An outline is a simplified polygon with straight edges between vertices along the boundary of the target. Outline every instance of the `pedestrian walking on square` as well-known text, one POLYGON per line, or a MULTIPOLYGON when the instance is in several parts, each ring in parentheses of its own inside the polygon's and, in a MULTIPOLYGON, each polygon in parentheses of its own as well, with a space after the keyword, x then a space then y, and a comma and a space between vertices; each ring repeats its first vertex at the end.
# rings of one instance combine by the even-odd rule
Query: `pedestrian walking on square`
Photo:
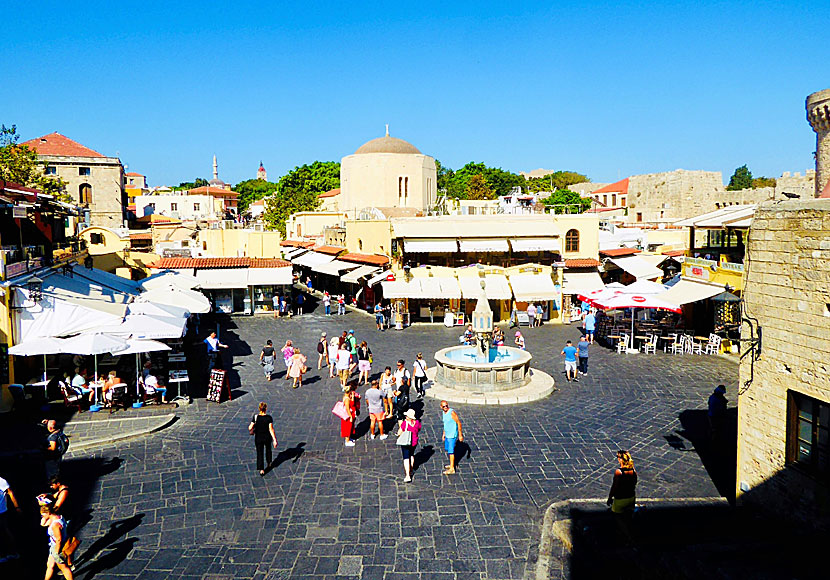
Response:
POLYGON ((16 536, 12 532, 10 518, 10 506, 14 508, 18 514, 21 512, 20 506, 11 488, 6 480, 0 477, 0 551, 0 563, 19 558, 19 554, 17 550, 16 536))
POLYGON ((588 369, 589 343, 586 336, 582 336, 577 344, 578 372, 584 376, 588 374, 588 369))
MULTIPOLYGON (((219 356, 219 348, 227 349, 228 345, 223 344, 218 340, 216 331, 211 331, 207 338, 203 341, 206 345, 207 349, 208 363, 208 375, 217 365, 217 359, 219 356)), ((220 358, 219 368, 222 367, 220 358)))
POLYGON ((347 384, 343 388, 344 393, 342 401, 345 408, 348 414, 348 419, 341 418, 341 435, 344 439, 344 445, 348 447, 354 446, 355 442, 353 441, 354 425, 357 415, 357 410, 354 390, 351 385, 347 384))
POLYGON ((386 418, 391 418, 393 415, 393 405, 396 379, 392 373, 391 367, 387 366, 381 376, 381 390, 384 395, 384 406, 386 413, 386 418))
POLYGON ((324 315, 331 315, 331 297, 327 290, 326 292, 325 290, 322 300, 324 308, 324 315))
POLYGON ((289 338, 281 350, 284 359, 284 363, 286 368, 286 372, 285 377, 287 381, 291 378, 288 373, 293 355, 294 355, 294 349, 292 341, 289 338))
POLYGON ((48 432, 44 463, 46 472, 47 479, 51 478, 59 474, 61 459, 68 449, 69 443, 69 439, 57 425, 56 420, 45 420, 41 422, 46 426, 48 432))
POLYGON ((345 340, 341 338, 339 344, 338 351, 336 357, 336 367, 341 383, 341 387, 345 389, 347 385, 350 375, 350 364, 351 354, 348 348, 348 344, 345 340))
POLYGON ((309 293, 313 291, 313 287, 311 279, 309 275, 306 280, 306 286, 309 293))
POLYGON ((335 370, 339 348, 340 338, 334 335, 330 341, 328 347, 328 354, 329 374, 329 378, 335 378, 335 370))
POLYGON ((565 347, 563 349, 560 354, 565 357, 565 361, 564 365, 566 377, 569 383, 572 381, 579 382, 577 375, 577 361, 578 353, 577 348, 572 345, 572 341, 568 340, 565 347))
POLYGON ((444 447, 449 459, 449 465, 445 466, 444 474, 455 474, 455 446, 458 441, 463 442, 462 424, 456 412, 450 408, 448 401, 441 401, 440 406, 442 410, 443 430, 442 439, 444 447))
POLYGON ((296 309, 296 315, 303 315, 303 307, 305 299, 303 292, 299 292, 295 301, 296 309))
POLYGON ((338 315, 345 315, 346 311, 345 304, 345 297, 343 294, 339 294, 337 298, 338 310, 338 315))
POLYGON ((514 341, 517 347, 521 350, 526 350, 525 340, 521 332, 517 330, 515 333, 515 341, 514 341))
POLYGON ((264 374, 267 380, 271 382, 274 369, 275 355, 275 351, 271 340, 267 340, 266 345, 262 348, 260 356, 260 364, 262 365, 264 374))
POLYGON ((273 294, 272 299, 272 308, 274 316, 274 318, 277 318, 279 314, 280 308, 280 300, 279 296, 273 294))
POLYGON ((66 531, 66 522, 63 517, 53 513, 51 506, 43 506, 40 508, 41 520, 40 525, 47 529, 49 552, 44 580, 48 580, 52 578, 56 567, 66 580, 73 580, 74 576, 72 571, 67 561, 67 557, 63 552, 68 539, 66 531))
POLYGON ((358 364, 357 349, 357 342, 354 334, 354 330, 349 330, 348 334, 346 339, 348 344, 348 348, 350 352, 350 365, 349 369, 350 373, 356 368, 358 364))
POLYGON ((380 302, 377 302, 374 307, 374 312, 376 323, 377 330, 382 331, 384 324, 384 319, 383 308, 380 302))
POLYGON ((532 301, 527 307, 526 311, 529 321, 529 328, 534 328, 536 325, 536 316, 537 310, 535 305, 532 301))
POLYGON ((413 373, 412 371, 413 380, 416 391, 421 398, 425 396, 425 390, 424 385, 427 378, 426 374, 427 364, 423 359, 423 355, 419 352, 417 355, 413 365, 413 373))
POLYGON ((401 359, 397 361, 397 369, 394 374, 395 380, 395 392, 394 390, 395 399, 394 412, 399 421, 403 419, 405 413, 409 408, 411 400, 410 396, 411 378, 411 374, 405 367, 405 361, 401 359))
POLYGON ((584 318, 585 335, 589 343, 593 344, 596 324, 596 316, 593 310, 594 309, 590 309, 584 318))
POLYGON ((385 417, 384 408, 384 394, 380 389, 379 381, 373 380, 370 387, 365 394, 365 399, 367 403, 370 420, 370 439, 375 440, 375 425, 379 425, 379 434, 381 441, 388 437, 384 432, 383 421, 385 417))
POLYGON ((369 384, 369 373, 371 372, 372 352, 366 341, 362 341, 357 350, 358 370, 359 370, 358 385, 363 384, 369 384))
POLYGON ((516 327, 519 325, 518 316, 518 310, 517 305, 515 301, 513 301, 512 304, 510 319, 510 328, 516 327))
POLYGON ((258 413, 252 417, 248 429, 250 434, 254 436, 254 440, 257 454, 257 466, 260 476, 265 476, 265 469, 271 466, 272 462, 272 446, 275 450, 278 444, 274 429, 272 416, 267 413, 267 404, 260 401, 258 413))
POLYGON ((616 455, 619 466, 614 472, 612 484, 606 504, 611 507, 611 511, 617 516, 617 525, 629 541, 633 539, 631 534, 630 521, 634 510, 636 498, 636 487, 638 480, 638 476, 635 470, 633 461, 629 452, 624 450, 619 450, 616 455))
POLYGON ((404 482, 411 482, 414 469, 414 456, 418 441, 418 435, 421 428, 421 422, 416 419, 416 414, 414 409, 409 409, 404 413, 404 417, 399 424, 398 439, 396 443, 400 446, 402 453, 405 475, 404 482), (409 433, 409 435, 404 435, 404 433, 409 433))
POLYGON ((327 336, 326 332, 322 332, 319 340, 317 344, 318 360, 318 365, 317 369, 320 370, 324 367, 323 363, 325 362, 325 366, 329 366, 328 345, 327 336))
POLYGON ((302 381, 304 373, 308 371, 306 364, 307 358, 301 351, 299 347, 295 347, 287 373, 293 379, 292 388, 298 388, 302 386, 302 381))

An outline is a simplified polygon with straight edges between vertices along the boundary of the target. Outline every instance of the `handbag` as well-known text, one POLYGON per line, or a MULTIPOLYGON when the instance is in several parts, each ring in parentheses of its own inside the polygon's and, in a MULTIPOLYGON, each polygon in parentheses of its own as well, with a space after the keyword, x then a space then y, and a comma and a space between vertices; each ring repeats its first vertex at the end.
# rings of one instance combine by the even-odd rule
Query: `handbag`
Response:
POLYGON ((255 430, 256 416, 252 416, 251 423, 249 426, 249 435, 253 435, 255 430))
POLYGON ((71 557, 80 545, 80 541, 77 537, 73 536, 65 543, 62 551, 62 555, 67 558, 71 557))
POLYGON ((342 400, 337 402, 332 409, 332 413, 339 417, 343 420, 347 420, 351 419, 351 417, 342 400))
POLYGON ((401 446, 412 446, 412 432, 407 430, 402 430, 398 436, 396 441, 396 445, 401 446))

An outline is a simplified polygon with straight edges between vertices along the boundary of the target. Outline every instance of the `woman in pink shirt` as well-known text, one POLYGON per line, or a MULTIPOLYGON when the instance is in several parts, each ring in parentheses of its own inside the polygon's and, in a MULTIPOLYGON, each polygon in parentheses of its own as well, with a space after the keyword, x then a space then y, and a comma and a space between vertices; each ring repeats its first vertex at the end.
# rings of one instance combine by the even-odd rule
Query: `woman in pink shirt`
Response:
POLYGON ((399 435, 405 431, 411 432, 411 443, 408 445, 400 445, 402 453, 405 475, 404 482, 412 482, 411 474, 414 468, 414 460, 415 448, 418 442, 418 435, 421 428, 421 423, 416 418, 415 409, 409 409, 404 414, 404 420, 399 423, 399 435))

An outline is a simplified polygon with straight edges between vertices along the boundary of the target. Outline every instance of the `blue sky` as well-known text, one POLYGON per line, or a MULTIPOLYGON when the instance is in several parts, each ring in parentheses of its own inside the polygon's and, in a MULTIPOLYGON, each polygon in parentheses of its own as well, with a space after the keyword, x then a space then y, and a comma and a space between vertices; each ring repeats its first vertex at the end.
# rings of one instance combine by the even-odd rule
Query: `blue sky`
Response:
POLYGON ((66 2, 4 5, 5 33, 0 46, 0 123, 17 124, 24 140, 57 131, 107 155, 118 155, 130 170, 146 174, 152 186, 210 176, 212 154, 219 158, 220 177, 231 183, 253 177, 261 159, 273 180, 294 166, 316 160, 338 160, 390 126, 390 132, 454 168, 474 160, 516 171, 540 168, 578 170, 596 181, 613 181, 627 175, 685 168, 723 171, 725 181, 737 166, 747 163, 756 176, 812 168, 815 136, 805 119, 804 100, 809 93, 830 87, 830 3, 781 2, 614 2, 523 4, 503 3, 251 3, 83 3, 83 11, 66 2))

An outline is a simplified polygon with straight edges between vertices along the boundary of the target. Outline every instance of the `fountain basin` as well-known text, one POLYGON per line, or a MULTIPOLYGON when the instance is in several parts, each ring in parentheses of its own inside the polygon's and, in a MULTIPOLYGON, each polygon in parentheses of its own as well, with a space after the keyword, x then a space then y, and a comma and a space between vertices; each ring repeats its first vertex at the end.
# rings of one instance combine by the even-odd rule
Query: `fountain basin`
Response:
POLYGON ((447 387, 474 393, 493 393, 515 389, 526 385, 531 381, 530 362, 533 358, 530 353, 516 348, 503 346, 489 349, 486 357, 473 346, 455 346, 439 350, 435 355, 436 365, 435 381, 447 387))

